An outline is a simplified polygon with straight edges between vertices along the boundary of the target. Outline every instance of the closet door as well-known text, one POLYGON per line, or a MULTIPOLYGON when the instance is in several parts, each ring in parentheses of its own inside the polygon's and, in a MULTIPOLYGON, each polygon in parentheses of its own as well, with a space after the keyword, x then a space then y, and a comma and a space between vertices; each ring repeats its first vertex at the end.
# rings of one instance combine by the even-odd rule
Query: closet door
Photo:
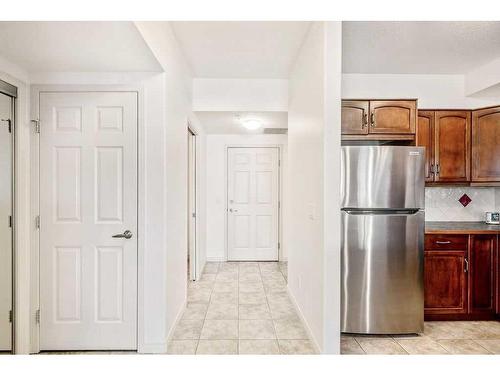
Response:
POLYGON ((12 136, 11 127, 12 119, 12 108, 13 100, 10 96, 0 93, 0 351, 11 351, 12 333, 11 313, 12 309, 12 230, 11 226, 12 206, 12 145, 12 136))

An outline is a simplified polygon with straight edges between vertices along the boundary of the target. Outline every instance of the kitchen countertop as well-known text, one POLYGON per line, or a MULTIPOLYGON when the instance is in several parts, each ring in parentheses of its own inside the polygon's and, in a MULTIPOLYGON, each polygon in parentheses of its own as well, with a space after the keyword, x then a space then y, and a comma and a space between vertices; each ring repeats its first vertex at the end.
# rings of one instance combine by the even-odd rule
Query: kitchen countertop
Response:
POLYGON ((483 222, 467 222, 447 221, 443 221, 435 222, 430 221, 425 223, 425 233, 428 234, 496 234, 500 234, 500 225, 490 225, 483 222))

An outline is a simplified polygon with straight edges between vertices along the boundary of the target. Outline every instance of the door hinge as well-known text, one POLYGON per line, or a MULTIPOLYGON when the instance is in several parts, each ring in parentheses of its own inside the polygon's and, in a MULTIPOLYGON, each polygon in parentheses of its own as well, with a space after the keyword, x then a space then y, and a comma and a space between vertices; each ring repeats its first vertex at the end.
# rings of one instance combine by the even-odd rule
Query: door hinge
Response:
POLYGON ((40 309, 38 309, 37 311, 36 309, 35 316, 35 320, 37 324, 40 324, 40 309))
POLYGON ((196 218, 196 213, 192 213, 192 218, 196 218))
POLYGON ((280 249, 281 245, 279 241, 278 244, 278 249, 280 249))
POLYGON ((9 312, 9 323, 12 323, 13 321, 13 312, 11 309, 9 312))
POLYGON ((12 123, 11 119, 0 119, 0 121, 5 122, 7 122, 8 126, 8 129, 9 133, 12 133, 12 123))
POLYGON ((278 201, 278 209, 282 208, 281 207, 281 203, 282 202, 278 201))
POLYGON ((12 216, 9 215, 9 228, 12 228, 13 224, 12 216))
POLYGON ((32 123, 34 123, 34 127, 35 133, 40 134, 40 122, 37 118, 36 120, 31 120, 32 123))
POLYGON ((35 219, 35 225, 36 229, 40 229, 40 216, 36 216, 35 219))

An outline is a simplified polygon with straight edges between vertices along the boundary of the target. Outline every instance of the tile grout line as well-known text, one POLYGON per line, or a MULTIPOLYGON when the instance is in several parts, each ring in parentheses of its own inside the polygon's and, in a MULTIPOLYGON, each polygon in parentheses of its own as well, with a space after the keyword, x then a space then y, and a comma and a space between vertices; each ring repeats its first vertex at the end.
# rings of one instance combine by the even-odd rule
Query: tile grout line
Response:
POLYGON ((275 339, 278 346, 278 350, 280 355, 283 354, 281 348, 280 342, 279 342, 276 328, 275 321, 273 317, 268 297, 268 292, 265 287, 263 281, 262 275, 262 271, 260 265, 259 266, 259 273, 263 287, 264 291, 264 294, 266 298, 266 304, 268 308, 272 323, 275 336, 275 339))
POLYGON ((353 337, 355 341, 361 349, 365 355, 368 354, 364 349, 360 343, 358 341, 356 337, 353 337))
POLYGON ((487 348, 482 345, 481 344, 481 343, 477 341, 479 339, 472 339, 472 341, 484 349, 489 353, 492 354, 496 354, 494 353, 487 348))
POLYGON ((220 265, 218 262, 217 266, 217 270, 215 274, 215 277, 212 288, 211 289, 210 294, 207 305, 207 310, 206 308, 205 314, 203 319, 202 328, 199 335, 195 351, 195 356, 197 353, 198 349, 201 338, 201 334, 205 325, 206 317, 208 313, 208 310, 210 306, 212 294, 215 288, 215 284, 217 279, 217 277, 219 270, 220 265))

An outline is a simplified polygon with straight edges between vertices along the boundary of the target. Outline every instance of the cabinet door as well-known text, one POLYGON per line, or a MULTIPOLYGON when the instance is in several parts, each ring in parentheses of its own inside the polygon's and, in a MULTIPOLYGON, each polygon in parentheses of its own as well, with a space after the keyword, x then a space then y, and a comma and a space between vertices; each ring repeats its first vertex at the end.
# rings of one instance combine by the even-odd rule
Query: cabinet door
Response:
POLYGON ((471 144, 470 140, 471 124, 471 113, 468 111, 435 111, 435 162, 436 166, 435 181, 446 182, 466 182, 470 181, 470 164, 471 144))
POLYGON ((458 314, 467 312, 467 281, 465 267, 466 251, 457 251, 453 250, 433 251, 425 251, 424 264, 424 292, 425 314, 458 314))
POLYGON ((433 170, 434 162, 434 111, 418 111, 418 116, 416 138, 416 145, 418 146, 425 147, 426 158, 425 167, 425 181, 430 182, 434 181, 434 174, 433 170))
POLYGON ((341 134, 350 134, 355 135, 364 134, 368 134, 368 123, 369 101, 342 101, 341 124, 341 134))
POLYGON ((387 101, 370 101, 370 128, 369 133, 378 134, 383 134, 387 133, 392 134, 414 134, 416 127, 416 101, 403 101, 389 100, 387 101))
POLYGON ((475 111, 472 113, 472 181, 479 182, 500 182, 500 107, 497 107, 475 111))
POLYGON ((497 235, 471 235, 470 252, 469 259, 470 263, 469 268, 469 289, 470 313, 476 313, 481 312, 494 313, 496 305, 496 273, 497 263, 496 259, 497 245, 497 235))

